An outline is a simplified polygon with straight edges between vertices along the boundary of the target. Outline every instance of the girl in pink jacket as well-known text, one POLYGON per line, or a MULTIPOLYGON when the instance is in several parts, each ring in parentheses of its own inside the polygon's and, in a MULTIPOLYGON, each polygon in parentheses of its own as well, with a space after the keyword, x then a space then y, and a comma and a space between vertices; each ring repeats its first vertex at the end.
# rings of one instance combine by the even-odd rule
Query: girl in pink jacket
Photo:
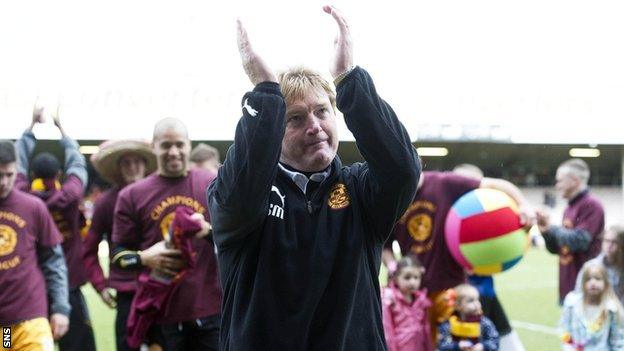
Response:
POLYGON ((389 351, 430 351, 434 350, 431 339, 428 318, 428 309, 432 304, 427 298, 426 289, 419 290, 421 283, 424 268, 415 256, 405 256, 398 262, 388 287, 382 290, 383 324, 387 343, 389 351))

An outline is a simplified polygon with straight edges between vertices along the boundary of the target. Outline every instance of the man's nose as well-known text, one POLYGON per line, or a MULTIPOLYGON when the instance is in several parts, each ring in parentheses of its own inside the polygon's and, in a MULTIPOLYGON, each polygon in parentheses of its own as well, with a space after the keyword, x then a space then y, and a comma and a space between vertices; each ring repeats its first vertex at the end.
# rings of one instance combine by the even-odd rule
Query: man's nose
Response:
POLYGON ((180 153, 180 149, 176 146, 172 146, 168 151, 168 155, 178 155, 180 153))
POLYGON ((310 134, 318 134, 322 129, 320 123, 320 122, 316 116, 312 115, 311 117, 310 115, 310 120, 307 131, 309 135, 310 134))

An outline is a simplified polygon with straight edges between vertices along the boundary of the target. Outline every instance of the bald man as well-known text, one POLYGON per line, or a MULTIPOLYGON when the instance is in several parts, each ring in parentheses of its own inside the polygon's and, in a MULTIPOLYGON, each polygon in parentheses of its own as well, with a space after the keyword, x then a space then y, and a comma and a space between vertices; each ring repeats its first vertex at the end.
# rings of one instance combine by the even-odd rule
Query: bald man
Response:
POLYGON ((157 172, 124 188, 119 195, 115 210, 112 239, 115 250, 112 263, 123 269, 135 269, 156 270, 172 279, 185 266, 179 250, 168 248, 163 239, 169 236, 169 230, 176 208, 182 206, 201 214, 202 229, 193 240, 193 253, 197 259, 197 265, 192 269, 188 269, 179 281, 158 316, 148 335, 151 341, 158 341, 167 351, 186 350, 217 350, 218 345, 221 301, 221 291, 218 276, 214 245, 209 234, 210 227, 205 194, 206 188, 215 178, 216 174, 201 169, 190 169, 189 157, 191 146, 186 127, 180 120, 167 118, 158 122, 154 129, 152 148, 157 157, 157 172))

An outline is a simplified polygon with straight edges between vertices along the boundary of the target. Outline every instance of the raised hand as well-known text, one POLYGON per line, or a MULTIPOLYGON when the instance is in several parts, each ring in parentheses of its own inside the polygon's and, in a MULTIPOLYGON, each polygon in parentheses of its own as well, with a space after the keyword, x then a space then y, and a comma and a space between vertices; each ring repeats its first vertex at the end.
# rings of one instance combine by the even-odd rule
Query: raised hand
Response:
POLYGON ((339 31, 334 43, 335 50, 334 55, 330 63, 330 72, 333 78, 335 79, 353 67, 353 46, 348 23, 342 13, 332 6, 327 5, 323 7, 324 11, 332 16, 337 23, 339 31))
POLYGON ((33 124, 40 123, 44 123, 45 121, 45 117, 44 119, 43 112, 44 108, 39 105, 38 104, 37 102, 33 107, 33 111, 32 122, 33 124))
POLYGON ((57 107, 56 112, 52 115, 54 124, 57 128, 61 128, 60 115, 60 105, 57 105, 57 107))
POLYGON ((251 82, 256 85, 262 82, 278 82, 274 74, 264 61, 254 50, 250 43, 248 35, 240 20, 237 20, 237 39, 238 47, 244 69, 251 82))
POLYGON ((59 103, 55 112, 52 116, 54 124, 59 130, 62 136, 66 138, 66 134, 64 129, 61 123, 60 118, 60 105, 59 103))
POLYGON ((44 123, 45 121, 44 114, 43 116, 44 109, 41 105, 40 107, 38 100, 37 100, 33 106, 33 112, 32 116, 31 123, 28 129, 31 131, 36 124, 40 123, 44 123))

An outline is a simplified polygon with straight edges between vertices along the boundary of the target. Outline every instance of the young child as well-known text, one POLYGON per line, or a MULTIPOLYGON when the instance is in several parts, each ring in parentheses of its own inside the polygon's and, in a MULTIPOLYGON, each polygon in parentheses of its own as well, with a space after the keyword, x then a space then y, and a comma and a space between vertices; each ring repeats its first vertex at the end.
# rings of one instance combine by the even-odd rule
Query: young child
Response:
POLYGON ((431 340, 430 330, 427 311, 431 304, 427 297, 426 289, 419 290, 424 269, 416 257, 405 256, 396 264, 396 270, 392 273, 389 286, 382 291, 383 323, 386 339, 389 351, 430 351, 434 349, 431 340))
POLYGON ((483 316, 478 290, 474 287, 468 284, 462 284, 454 288, 455 294, 455 314, 447 321, 439 326, 438 350, 443 351, 453 351, 457 350, 466 351, 494 351, 498 350, 499 344, 499 336, 493 324, 487 317, 483 316))
POLYGON ((624 350, 624 317, 623 308, 610 285, 605 267, 596 263, 586 266, 582 274, 582 293, 572 292, 567 295, 564 301, 560 327, 563 331, 562 338, 562 349, 566 351, 601 351, 624 350))

